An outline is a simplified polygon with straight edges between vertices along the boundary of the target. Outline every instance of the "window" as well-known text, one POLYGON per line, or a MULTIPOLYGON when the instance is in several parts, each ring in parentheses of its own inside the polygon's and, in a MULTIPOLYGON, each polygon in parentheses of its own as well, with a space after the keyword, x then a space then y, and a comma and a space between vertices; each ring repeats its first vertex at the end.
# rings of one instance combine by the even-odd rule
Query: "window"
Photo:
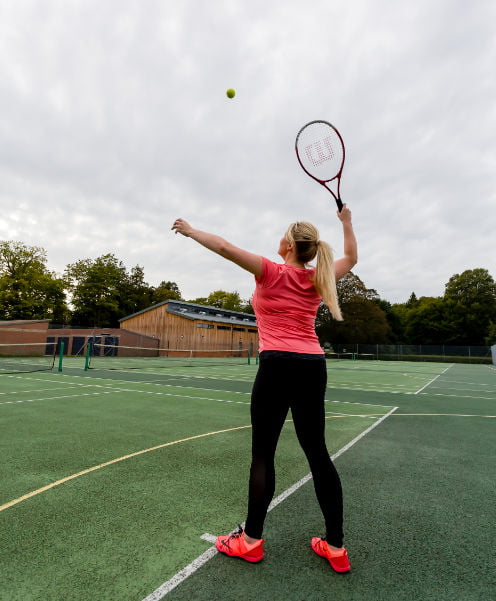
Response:
POLYGON ((46 338, 46 343, 45 354, 48 355, 53 355, 55 351, 55 337, 51 336, 50 336, 46 338))
POLYGON ((214 326, 212 324, 198 323, 197 326, 199 328, 209 329, 213 329, 214 326))

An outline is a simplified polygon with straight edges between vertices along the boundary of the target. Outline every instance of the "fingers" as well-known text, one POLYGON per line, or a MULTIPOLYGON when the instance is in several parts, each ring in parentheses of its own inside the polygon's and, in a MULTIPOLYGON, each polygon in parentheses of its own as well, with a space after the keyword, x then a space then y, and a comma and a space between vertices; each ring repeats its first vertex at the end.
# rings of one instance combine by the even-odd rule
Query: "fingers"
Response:
POLYGON ((191 228, 188 222, 180 218, 179 218, 174 221, 174 222, 171 228, 171 230, 175 230, 175 234, 179 233, 186 236, 188 235, 188 232, 191 228))
POLYGON ((184 220, 183 220, 179 218, 175 220, 172 227, 171 226, 171 230, 175 230, 175 233, 178 233, 178 231, 184 223, 184 220))
POLYGON ((343 203, 343 206, 340 212, 339 210, 337 213, 338 218, 343 222, 352 220, 351 219, 351 210, 349 209, 348 208, 346 203, 343 203))

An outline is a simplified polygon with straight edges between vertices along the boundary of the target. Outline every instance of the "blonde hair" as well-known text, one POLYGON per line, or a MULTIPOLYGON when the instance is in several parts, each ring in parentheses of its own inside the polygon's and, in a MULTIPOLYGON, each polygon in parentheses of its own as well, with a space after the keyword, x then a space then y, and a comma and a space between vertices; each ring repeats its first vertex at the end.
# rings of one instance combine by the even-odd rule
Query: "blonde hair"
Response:
POLYGON ((295 247, 296 257, 298 261, 306 265, 316 257, 317 257, 316 265, 314 275, 312 279, 315 288, 335 319, 339 321, 343 320, 338 300, 333 262, 334 261, 332 249, 328 243, 319 239, 319 233, 316 227, 307 222, 296 222, 290 225, 285 235, 288 242, 295 247))

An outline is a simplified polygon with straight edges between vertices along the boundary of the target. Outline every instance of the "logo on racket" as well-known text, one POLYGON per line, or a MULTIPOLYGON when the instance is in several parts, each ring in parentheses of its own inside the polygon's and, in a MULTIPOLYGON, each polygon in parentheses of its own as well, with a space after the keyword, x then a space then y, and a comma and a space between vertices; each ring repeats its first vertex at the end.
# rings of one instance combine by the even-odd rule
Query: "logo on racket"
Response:
POLYGON ((327 137, 317 141, 305 147, 305 152, 308 160, 316 167, 320 166, 322 164, 326 161, 334 159, 335 157, 334 151, 331 142, 331 137, 327 137), (325 149, 322 146, 324 143, 325 149), (313 149, 316 149, 314 154, 313 149))

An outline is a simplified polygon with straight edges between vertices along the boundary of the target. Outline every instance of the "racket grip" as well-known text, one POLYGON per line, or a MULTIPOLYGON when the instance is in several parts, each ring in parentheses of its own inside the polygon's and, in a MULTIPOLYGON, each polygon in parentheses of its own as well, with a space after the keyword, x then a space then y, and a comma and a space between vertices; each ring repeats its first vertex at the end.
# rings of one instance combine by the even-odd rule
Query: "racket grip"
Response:
POLYGON ((343 203, 342 202, 339 198, 335 198, 339 213, 340 212, 341 212, 343 207, 343 203))

